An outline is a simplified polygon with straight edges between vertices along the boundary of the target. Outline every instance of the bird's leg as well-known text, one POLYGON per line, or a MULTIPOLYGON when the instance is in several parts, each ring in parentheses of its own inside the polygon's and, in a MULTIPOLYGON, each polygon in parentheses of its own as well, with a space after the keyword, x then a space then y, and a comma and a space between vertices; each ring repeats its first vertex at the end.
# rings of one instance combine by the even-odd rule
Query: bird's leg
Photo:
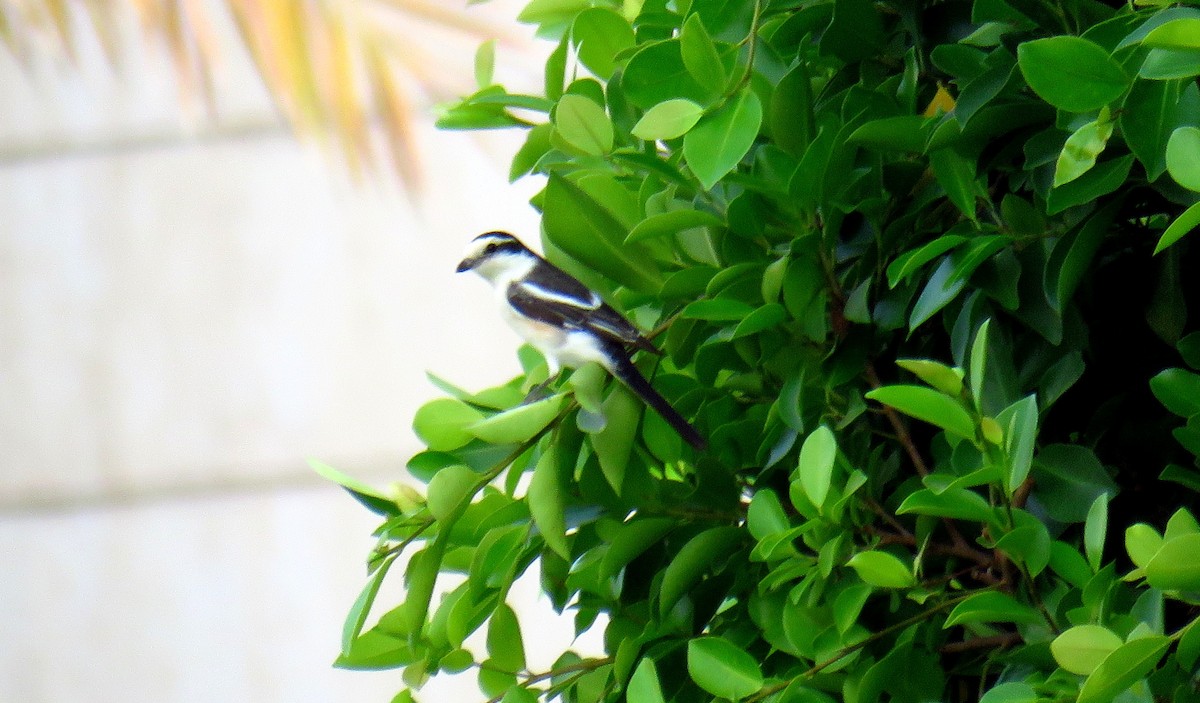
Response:
POLYGON ((541 400, 550 396, 549 385, 561 375, 561 369, 557 364, 547 361, 548 369, 547 378, 542 382, 532 387, 528 392, 524 399, 522 404, 529 404, 541 400))

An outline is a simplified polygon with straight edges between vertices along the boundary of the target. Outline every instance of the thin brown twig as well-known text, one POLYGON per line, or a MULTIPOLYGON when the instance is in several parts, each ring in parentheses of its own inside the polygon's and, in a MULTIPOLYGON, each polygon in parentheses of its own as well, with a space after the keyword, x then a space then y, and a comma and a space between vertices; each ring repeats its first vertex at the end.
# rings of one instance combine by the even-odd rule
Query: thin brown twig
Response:
POLYGON ((984 637, 975 638, 958 642, 949 643, 939 648, 939 652, 944 654, 957 653, 982 649, 1003 649, 1022 642, 1022 637, 1016 632, 984 637))
MULTIPOLYGON (((917 473, 922 477, 927 476, 930 472, 914 443, 903 420, 895 410, 889 406, 883 405, 882 410, 892 427, 898 439, 908 455, 917 473)), ((872 363, 869 360, 866 364, 865 373, 868 382, 872 389, 878 389, 883 385, 872 363)))

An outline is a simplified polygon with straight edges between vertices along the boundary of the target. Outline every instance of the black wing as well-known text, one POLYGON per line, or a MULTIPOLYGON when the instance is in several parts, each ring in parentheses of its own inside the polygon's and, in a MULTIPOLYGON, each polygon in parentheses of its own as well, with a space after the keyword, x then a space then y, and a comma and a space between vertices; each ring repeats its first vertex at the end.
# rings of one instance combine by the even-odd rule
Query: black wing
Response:
POLYGON ((557 326, 592 331, 609 340, 655 353, 660 353, 635 326, 574 277, 545 262, 539 262, 525 279, 510 284, 506 292, 509 304, 523 316, 557 326))

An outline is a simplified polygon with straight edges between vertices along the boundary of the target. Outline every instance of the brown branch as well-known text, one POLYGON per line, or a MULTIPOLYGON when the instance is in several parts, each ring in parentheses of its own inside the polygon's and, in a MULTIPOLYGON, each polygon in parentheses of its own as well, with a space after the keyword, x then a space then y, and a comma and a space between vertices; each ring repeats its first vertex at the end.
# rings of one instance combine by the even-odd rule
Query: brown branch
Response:
POLYGON ((948 643, 939 648, 939 652, 945 654, 963 652, 982 649, 1004 649, 1022 642, 1022 637, 1017 633, 1005 633, 993 636, 976 638, 959 642, 948 643))
MULTIPOLYGON (((884 404, 882 410, 895 432, 898 439, 908 455, 917 473, 923 477, 930 473, 928 468, 915 445, 904 421, 894 409, 884 404)), ((868 382, 872 389, 878 389, 883 385, 872 363, 869 360, 866 364, 865 373, 868 382)))

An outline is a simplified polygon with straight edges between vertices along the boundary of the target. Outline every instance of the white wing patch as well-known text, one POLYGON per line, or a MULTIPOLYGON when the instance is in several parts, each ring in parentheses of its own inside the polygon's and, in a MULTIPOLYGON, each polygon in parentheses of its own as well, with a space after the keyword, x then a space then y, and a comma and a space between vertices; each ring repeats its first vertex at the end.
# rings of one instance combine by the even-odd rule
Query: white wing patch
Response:
POLYGON ((588 299, 582 299, 564 292, 545 288, 529 282, 521 282, 520 287, 540 300, 567 305, 578 309, 589 310, 596 310, 602 305, 603 301, 597 293, 590 290, 588 299))

